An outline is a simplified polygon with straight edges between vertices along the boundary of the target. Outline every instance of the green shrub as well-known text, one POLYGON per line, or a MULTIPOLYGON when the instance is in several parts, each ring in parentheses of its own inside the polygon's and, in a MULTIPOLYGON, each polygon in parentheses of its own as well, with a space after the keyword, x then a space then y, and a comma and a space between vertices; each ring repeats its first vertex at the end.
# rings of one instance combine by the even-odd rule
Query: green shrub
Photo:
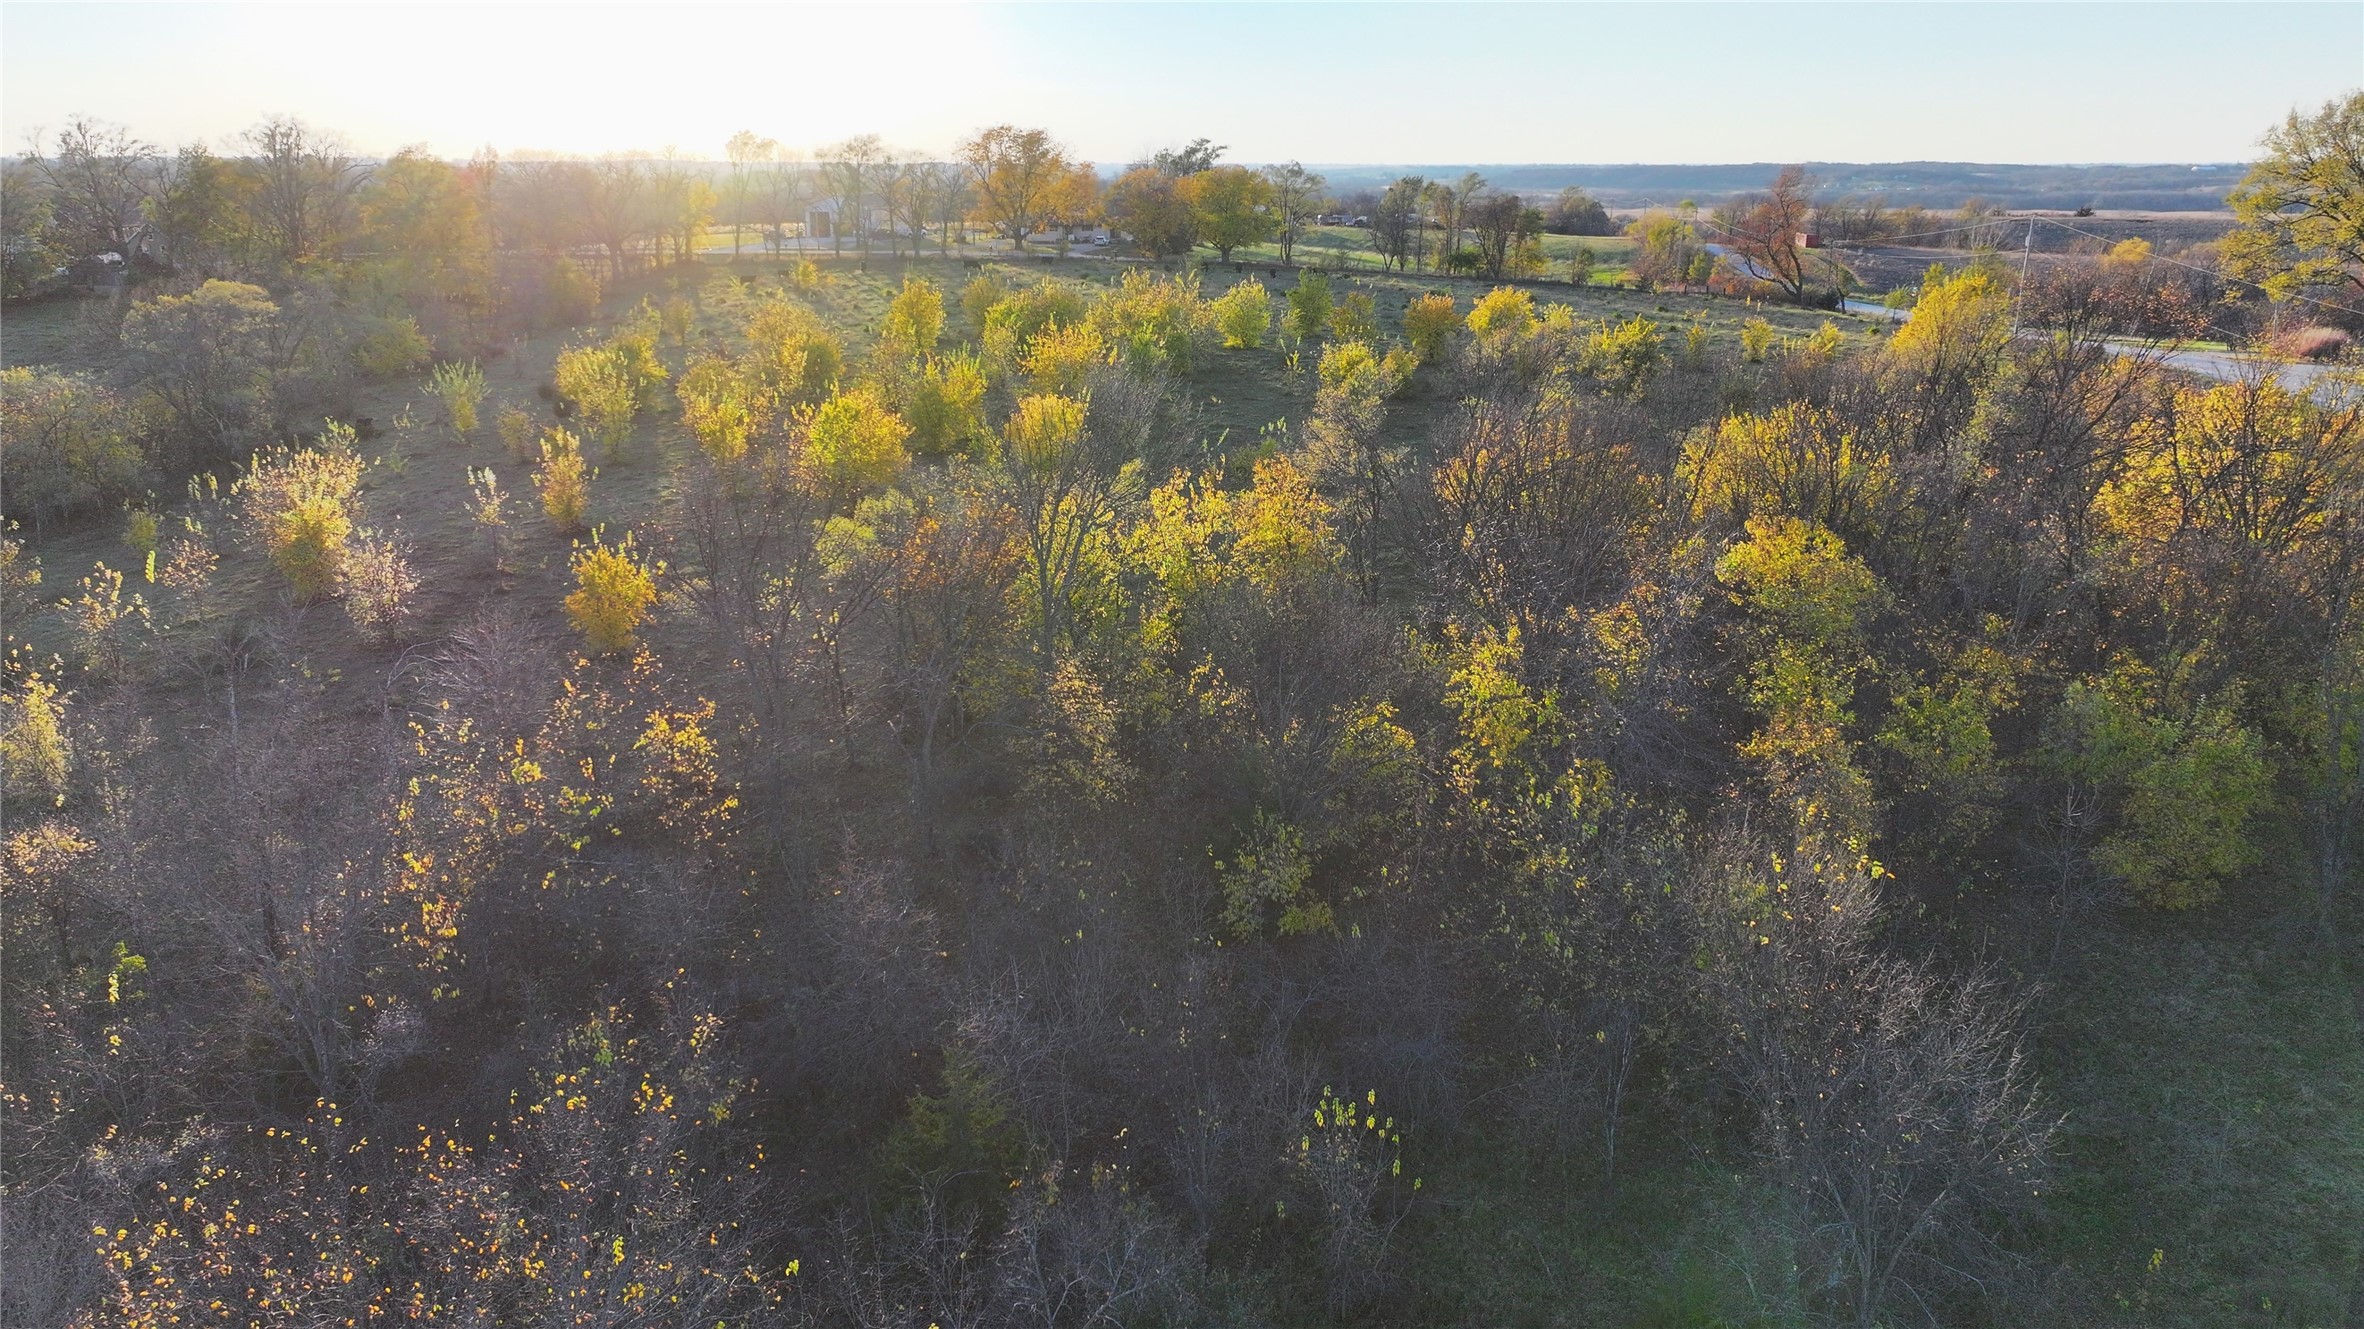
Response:
POLYGON ((1664 337, 1655 322, 1638 317, 1589 335, 1579 355, 1578 369, 1601 383, 1612 395, 1637 398, 1665 362, 1664 337))
POLYGON ((916 453, 931 456, 973 452, 978 444, 990 438, 981 410, 987 384, 983 368, 973 355, 957 355, 929 360, 912 380, 905 417, 912 430, 908 446, 916 453))
POLYGON ((1260 347, 1271 324, 1271 303, 1267 292, 1261 283, 1251 279, 1236 284, 1211 303, 1211 317, 1225 347, 1250 349, 1260 347))
POLYGON ((1026 290, 1006 295, 994 303, 982 318, 981 343, 987 361, 1003 372, 1014 366, 1036 339, 1052 329, 1071 326, 1086 319, 1087 308, 1083 295, 1071 285, 1046 278, 1026 290))
POLYGON ((772 398, 784 404, 810 403, 825 397, 842 371, 843 349, 810 312, 787 300, 774 298, 759 304, 745 327, 751 378, 772 398))
POLYGON ((1188 372, 1197 362, 1198 354, 1211 329, 1212 317, 1208 303, 1199 298, 1196 276, 1173 278, 1136 270, 1125 274, 1116 290, 1104 292, 1090 313, 1091 320, 1119 358, 1136 368, 1188 372))
POLYGON ((1466 320, 1469 331, 1480 338, 1524 335, 1534 329, 1538 322, 1532 298, 1526 291, 1511 287, 1496 287, 1477 300, 1466 320))
POLYGON ((1775 342, 1775 333, 1771 324, 1763 317, 1753 316, 1742 322, 1740 333, 1744 360, 1749 363, 1763 363, 1775 342))
POLYGON ((907 278, 887 310, 880 340, 882 348, 904 360, 914 360, 933 351, 942 332, 945 317, 941 290, 923 278, 907 278))
POLYGON ((611 456, 628 438, 637 403, 631 380, 620 357, 609 347, 576 347, 562 352, 557 358, 554 374, 556 389, 575 408, 586 430, 611 456))
POLYGON ((1329 318, 1329 334, 1340 340, 1357 340, 1376 344, 1380 336, 1375 301, 1367 292, 1349 292, 1337 302, 1329 318))
POLYGON ((756 431, 761 428, 769 413, 768 395, 732 361, 712 356, 701 358, 683 373, 677 385, 683 422, 710 457, 719 462, 734 461, 746 452, 756 431))
POLYGON ((2229 702, 2182 698, 2177 688, 2140 662, 2127 659, 2102 676, 2077 681, 2064 695, 2047 734, 2047 752, 2055 769, 2102 795, 2110 826, 2093 852, 2094 863, 2139 902, 2173 910, 2208 903, 2219 897, 2225 879, 2256 864, 2263 856, 2250 827, 2271 793, 2271 775, 2262 738, 2237 720, 2229 702))
POLYGON ((961 307, 971 322, 982 328, 989 311, 1010 294, 1010 287, 997 271, 986 271, 973 278, 964 286, 960 298, 961 307))
POLYGON ((126 545, 143 559, 150 559, 157 551, 160 535, 160 524, 158 516, 153 510, 143 507, 134 507, 127 512, 123 538, 126 545))
POLYGON ((476 426, 479 406, 487 394, 486 381, 479 366, 474 361, 464 362, 447 362, 437 366, 428 379, 428 390, 444 406, 445 416, 456 434, 464 441, 476 426))
POLYGON ((346 545, 352 534, 363 463, 350 447, 350 431, 333 425, 321 435, 321 447, 291 450, 283 448, 257 454, 233 490, 242 500, 245 521, 300 604, 333 594, 339 588, 346 545))
POLYGON ((87 376, 44 369, 18 367, 0 371, 0 453, 6 456, 5 504, 8 515, 30 523, 38 532, 47 521, 111 504, 137 491, 145 459, 136 435, 134 413, 116 393, 87 376))
POLYGON ((406 315, 366 318, 351 345, 349 354, 355 369, 368 378, 389 379, 414 372, 430 360, 433 352, 432 343, 413 317, 406 315))
POLYGON ((538 442, 534 417, 525 410, 513 406, 503 409, 496 418, 496 432, 506 452, 512 459, 521 463, 532 463, 538 455, 538 442))
POLYGON ((1307 341, 1319 336, 1330 327, 1334 309, 1331 287, 1326 276, 1318 272, 1305 272, 1286 296, 1287 307, 1284 316, 1284 327, 1289 335, 1299 341, 1307 341))

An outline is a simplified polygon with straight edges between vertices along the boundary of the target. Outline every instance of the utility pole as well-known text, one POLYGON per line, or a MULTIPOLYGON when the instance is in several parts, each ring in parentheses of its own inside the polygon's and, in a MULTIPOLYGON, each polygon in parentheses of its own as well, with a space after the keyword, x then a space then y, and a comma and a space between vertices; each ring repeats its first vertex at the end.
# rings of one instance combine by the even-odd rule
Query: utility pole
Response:
POLYGON ((2020 329, 2021 310, 2025 302, 2029 270, 2032 257, 2032 236, 2036 218, 2032 213, 2028 218, 2023 243, 2023 262, 2018 297, 2013 302, 2013 316, 2012 334, 2015 338, 2020 329))

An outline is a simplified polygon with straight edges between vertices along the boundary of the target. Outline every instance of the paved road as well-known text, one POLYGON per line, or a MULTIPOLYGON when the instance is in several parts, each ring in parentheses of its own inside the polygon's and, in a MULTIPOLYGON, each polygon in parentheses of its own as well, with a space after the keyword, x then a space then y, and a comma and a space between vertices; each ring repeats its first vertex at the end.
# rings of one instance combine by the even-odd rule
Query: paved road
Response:
MULTIPOLYGON (((2334 378, 2334 366, 2299 362, 2282 362, 2261 357, 2209 350, 2177 350, 2164 353, 2159 359, 2170 367, 2222 381, 2245 381, 2256 376, 2271 375, 2283 388, 2295 394, 2311 394, 2327 404, 2357 397, 2360 387, 2352 380, 2334 378)), ((1846 312, 1902 323, 1910 318, 1910 312, 1873 302, 1849 298, 1842 303, 1846 312)), ((2120 354, 2133 354, 2148 349, 2130 345, 2111 348, 2120 354)))
POLYGON ((2344 394, 2353 395, 2357 390, 2357 383, 2334 378, 2333 365, 2301 362, 2281 362, 2259 357, 2207 350, 2186 350, 2168 353, 2166 360, 2174 367, 2225 381, 2245 380, 2254 375, 2269 374, 2285 389, 2295 394, 2311 393, 2327 403, 2344 394))
POLYGON ((1716 256, 1733 267, 1743 275, 1754 280, 1767 281, 1773 280, 1772 276, 1761 269, 1751 260, 1730 246, 1708 241, 1703 247, 1711 254, 1716 256))
POLYGON ((1909 310, 1895 309, 1882 304, 1851 297, 1843 298, 1842 305, 1845 312, 1902 323, 1910 318, 1909 310))

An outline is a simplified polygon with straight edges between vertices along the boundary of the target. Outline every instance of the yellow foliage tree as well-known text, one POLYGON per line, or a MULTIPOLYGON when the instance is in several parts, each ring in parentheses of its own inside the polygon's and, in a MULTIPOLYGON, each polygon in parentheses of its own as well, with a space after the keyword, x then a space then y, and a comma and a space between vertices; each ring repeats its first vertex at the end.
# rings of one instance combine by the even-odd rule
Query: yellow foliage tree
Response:
POLYGON ((639 406, 635 381, 622 355, 611 347, 573 347, 558 356, 554 374, 557 391, 574 405, 588 431, 611 457, 629 439, 632 422, 639 406))
POLYGON ((904 445, 912 428, 888 406, 876 389, 864 386, 839 393, 803 416, 804 456, 806 463, 828 488, 845 495, 884 487, 900 476, 909 459, 904 445))
POLYGON ((1035 394, 1020 398, 1002 433, 1014 457, 1032 469, 1045 470, 1058 466, 1083 437, 1086 408, 1082 400, 1051 394, 1035 394))
POLYGON ((1991 274, 1971 268, 1950 274, 1934 267, 1924 282, 1910 319, 1899 327, 1887 345, 1890 360, 1932 381, 1979 375, 1998 361, 2011 336, 2011 296, 1991 274))
POLYGON ((1735 414, 1695 435, 1685 448, 1680 475, 1690 486, 1695 515, 1782 515, 1812 521, 1837 530, 1854 530, 1888 508, 1898 495, 1898 482, 1890 452, 1881 439, 1864 437, 1855 422, 1822 406, 1790 401, 1763 413, 1735 414))
POLYGON ((1431 293, 1416 298, 1407 305, 1403 319, 1404 336, 1421 363, 1428 364, 1437 361, 1462 325, 1453 297, 1439 293, 1431 293))
POLYGON ((762 428, 769 414, 769 396, 731 361, 709 355, 692 364, 681 376, 675 388, 681 404, 683 422, 710 457, 719 462, 734 461, 745 453, 755 433, 762 428))
POLYGON ((933 351, 942 333, 945 318, 942 291, 927 279, 907 277, 900 291, 887 310, 881 335, 881 346, 903 360, 915 360, 933 351))
POLYGON ((777 400, 787 403, 811 403, 825 397, 841 373, 843 362, 842 346, 809 311, 787 299, 771 299, 760 304, 745 327, 752 379, 777 400))
POLYGON ((1763 764, 1770 784, 1798 816, 1801 833, 1831 832, 1860 846, 1872 817, 1871 792, 1844 731, 1851 720, 1855 682, 1867 663, 1862 637, 1871 615, 1887 601, 1886 591, 1877 576, 1849 553, 1839 538, 1815 523, 1768 515, 1747 521, 1748 539, 1732 548, 1716 565, 1716 574, 1748 614, 1756 638, 1744 695, 1765 717, 1765 725, 1741 747, 1743 754, 1763 764))
POLYGON ((12 802, 39 801, 62 806, 68 793, 73 763, 73 745, 65 727, 67 696, 37 672, 28 673, 19 685, 0 694, 0 793, 12 802))
POLYGON ((1033 392, 1078 397, 1086 390, 1093 370, 1110 362, 1110 349, 1097 328, 1087 322, 1077 322, 1045 329, 1028 343, 1018 365, 1033 392))
POLYGON ((554 428, 548 431, 540 446, 540 463, 535 476, 536 488, 545 514, 558 531, 570 534, 583 528, 588 502, 588 471, 578 439, 569 431, 554 428))
POLYGON ((589 546, 578 546, 570 562, 577 588, 566 597, 563 606, 594 652, 611 653, 630 648, 647 611, 656 599, 655 575, 663 570, 660 564, 653 567, 639 558, 630 532, 614 545, 605 544, 596 532, 589 546))
POLYGON ((2137 901, 2163 908, 2187 908, 2215 901, 2228 877, 2256 864, 2263 855, 2249 827, 2272 793, 2272 774, 2260 736, 2237 720, 2230 700, 2186 698, 2178 685, 2138 661, 2122 660, 2106 674, 2071 684, 2049 726, 2047 752, 2057 769, 2100 794, 2113 815, 2107 832, 2093 851, 2093 862, 2137 901))
POLYGON ((282 448, 259 454, 234 488, 243 501, 245 518, 299 603, 334 593, 340 582, 346 545, 352 536, 362 463, 350 449, 348 438, 334 430, 323 434, 322 447, 293 450, 282 448))
POLYGON ((1497 287, 1476 301, 1466 321, 1470 332, 1481 338, 1522 336, 1534 330, 1538 322, 1531 296, 1524 290, 1508 287, 1497 287))
POLYGON ((1271 302, 1265 288, 1261 283, 1251 279, 1236 284, 1211 303, 1213 320, 1226 348, 1259 348, 1272 322, 1271 302))

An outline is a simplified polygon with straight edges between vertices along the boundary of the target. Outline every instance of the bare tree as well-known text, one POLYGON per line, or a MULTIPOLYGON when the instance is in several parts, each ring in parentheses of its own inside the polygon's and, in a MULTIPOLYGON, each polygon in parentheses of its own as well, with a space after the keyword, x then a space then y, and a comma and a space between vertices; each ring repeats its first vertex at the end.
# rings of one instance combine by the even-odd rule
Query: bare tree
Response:
POLYGON ((1294 161, 1284 165, 1268 167, 1264 173, 1274 190, 1274 207, 1280 222, 1278 236, 1283 264, 1293 262, 1293 247, 1301 237, 1307 221, 1320 208, 1326 188, 1325 178, 1294 161))
POLYGON ((1807 841, 1768 874, 1738 868, 1756 883, 1731 898, 1783 901, 1778 911, 1742 904, 1746 918, 1709 973, 1733 1037, 1732 1053, 1741 1088, 1758 1111, 1760 1159, 1788 1199, 1804 1292, 1840 1321, 1871 1329, 1902 1305, 1926 1309, 1947 1290, 1985 1292, 2013 1262, 1997 1233, 2038 1194, 2057 1121, 2043 1113, 2016 1033, 2024 1004, 1990 971, 1948 981, 1876 950, 1868 938, 1878 899, 1870 875, 1831 861, 1826 846, 1807 841))
POLYGON ((776 140, 759 136, 748 130, 741 130, 731 136, 726 145, 726 156, 730 164, 731 214, 734 258, 738 256, 751 188, 760 167, 777 160, 780 148, 776 140))
POLYGON ((1775 284, 1794 301, 1803 302, 1807 285, 1813 271, 1804 242, 1813 216, 1812 192, 1816 184, 1802 166, 1784 166, 1766 192, 1734 200, 1727 208, 1719 209, 1717 219, 1734 247, 1761 276, 1775 284))
POLYGON ((583 187, 580 199, 582 223, 586 236, 601 247, 608 256, 611 275, 621 277, 640 242, 652 233, 652 186, 648 165, 640 153, 611 153, 593 161, 580 179, 583 187))
POLYGON ((1420 176, 1406 176, 1388 186, 1368 212, 1370 237, 1373 247, 1389 265, 1399 269, 1418 267, 1428 183, 1420 176))
POLYGON ((771 236, 784 238, 788 228, 795 227, 800 235, 805 219, 804 206, 815 194, 816 184, 813 171, 800 151, 783 148, 769 163, 762 180, 763 215, 771 236))
POLYGON ((957 228, 966 216, 974 198, 966 173, 957 165, 946 163, 929 163, 925 167, 929 217, 940 229, 940 248, 948 254, 957 228))
POLYGON ((287 268, 331 250, 344 223, 352 190, 359 181, 359 170, 339 139, 311 129, 293 116, 273 116, 244 134, 259 187, 251 211, 278 263, 287 268))
POLYGON ((1179 1243, 1145 1198, 1130 1194, 1123 1174, 1108 1166, 1075 1176, 1056 1163, 1022 1190, 996 1252, 1003 1282, 1001 1292, 1012 1324, 1039 1325, 1043 1329, 1093 1329, 1138 1323, 1182 1274, 1179 1243))
POLYGON ((838 210, 832 220, 833 252, 850 216, 860 251, 868 253, 867 199, 878 187, 892 157, 877 134, 860 135, 822 150, 823 174, 837 198, 838 210))
POLYGON ((60 132, 51 151, 45 153, 38 135, 30 143, 25 157, 48 187, 52 223, 76 257, 112 251, 130 258, 133 235, 142 220, 142 203, 156 182, 157 148, 132 136, 126 128, 86 118, 76 118, 60 132))
POLYGON ((1461 218, 1477 242, 1480 264, 1487 277, 1498 280, 1528 251, 1535 237, 1541 233, 1544 218, 1540 210, 1529 207, 1514 193, 1494 193, 1469 202, 1462 210, 1461 218))
POLYGON ((879 197, 886 214, 891 253, 898 253, 903 238, 909 237, 913 258, 918 256, 930 214, 932 180, 928 164, 889 153, 876 170, 879 197))

